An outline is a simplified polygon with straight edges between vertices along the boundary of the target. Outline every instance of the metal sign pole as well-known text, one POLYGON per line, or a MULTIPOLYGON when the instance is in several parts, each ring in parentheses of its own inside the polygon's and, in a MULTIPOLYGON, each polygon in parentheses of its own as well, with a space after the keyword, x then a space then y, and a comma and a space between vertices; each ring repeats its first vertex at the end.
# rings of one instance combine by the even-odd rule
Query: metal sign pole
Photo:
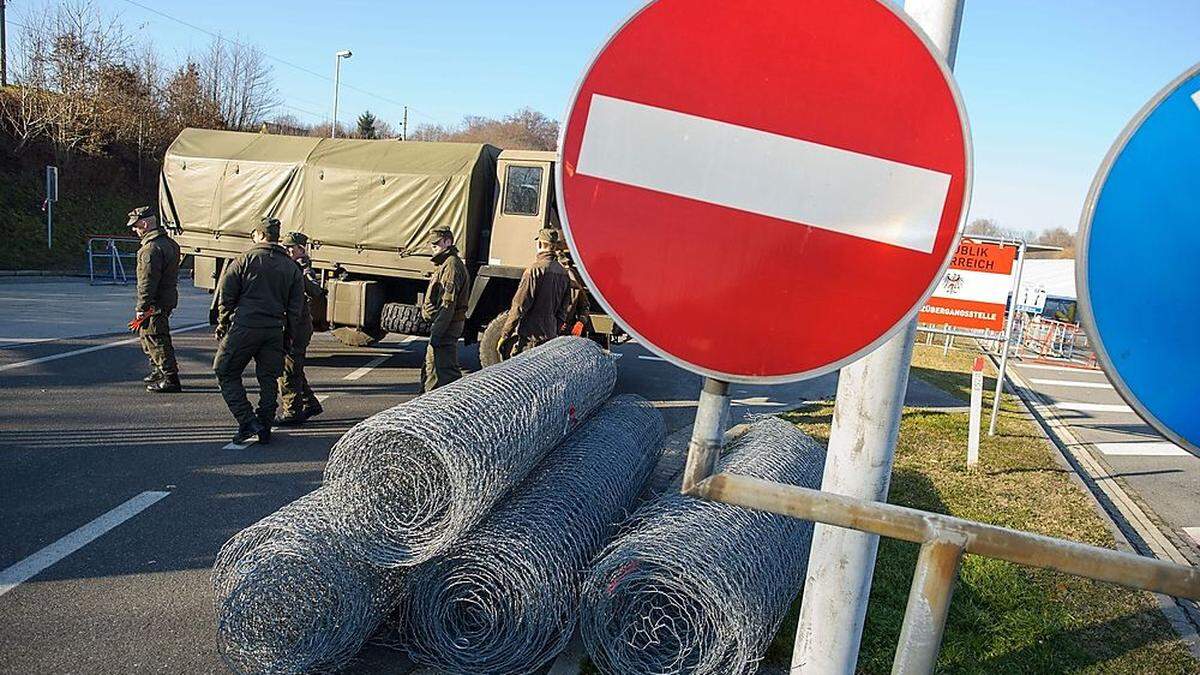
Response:
POLYGON ((699 400, 682 481, 682 490, 686 491, 713 474, 722 447, 730 410, 729 383, 711 378, 705 378, 699 400))
MULTIPOLYGON (((872 353, 841 370, 822 486, 822 490, 877 501, 886 500, 916 331, 916 319, 872 353)), ((855 671, 878 544, 877 536, 820 524, 815 527, 791 668, 792 673, 850 674, 855 671)), ((944 55, 949 66, 953 68, 964 0, 906 0, 903 7, 944 55)))
POLYGON ((1006 370, 1009 350, 1015 319, 1017 313, 1016 308, 1017 294, 1021 283, 1026 253, 1026 242, 1022 239, 1018 253, 1017 272, 1014 282, 1012 296, 1007 324, 1005 331, 1004 340, 989 426, 989 436, 995 436, 997 420, 1006 370))

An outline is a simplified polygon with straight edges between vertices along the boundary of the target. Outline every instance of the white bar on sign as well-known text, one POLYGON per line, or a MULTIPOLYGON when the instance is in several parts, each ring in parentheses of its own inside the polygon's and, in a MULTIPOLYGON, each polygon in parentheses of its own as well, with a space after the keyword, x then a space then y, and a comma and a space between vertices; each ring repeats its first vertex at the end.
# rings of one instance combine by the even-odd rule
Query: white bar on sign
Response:
POLYGON ((949 269, 943 276, 941 281, 933 294, 934 297, 1003 305, 1007 302, 1012 283, 1010 275, 968 270, 949 269))
POLYGON ((1191 95, 1191 98, 1198 108, 1200 108, 1200 90, 1191 95))
POLYGON ((933 249, 951 179, 949 174, 803 140, 596 94, 592 96, 577 168, 581 174, 780 219, 812 227, 926 253, 933 249))

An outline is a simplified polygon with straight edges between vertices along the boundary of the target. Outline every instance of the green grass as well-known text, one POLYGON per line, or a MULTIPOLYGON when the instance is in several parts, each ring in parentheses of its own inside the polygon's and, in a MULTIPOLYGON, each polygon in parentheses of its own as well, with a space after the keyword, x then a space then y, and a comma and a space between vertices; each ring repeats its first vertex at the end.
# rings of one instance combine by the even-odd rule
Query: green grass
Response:
MULTIPOLYGON (((964 560, 952 604, 939 662, 940 673, 1200 673, 1200 667, 1169 627, 1150 594, 1059 573, 968 555, 964 560)), ((1086 496, 1055 461, 1034 422, 1023 415, 1015 398, 1005 394, 996 437, 983 436, 979 470, 966 470, 967 414, 908 410, 903 415, 889 502, 1110 548, 1114 540, 1086 496)), ((861 673, 889 673, 918 551, 917 545, 885 539, 881 541, 859 663, 861 673)), ((916 346, 912 374, 965 399, 975 352, 954 349, 944 358, 939 347, 916 346)), ((809 434, 827 441, 833 406, 812 406, 783 416, 809 434)), ((783 665, 789 662, 799 606, 798 600, 772 645, 766 661, 783 665)), ((984 409, 990 411, 992 378, 985 383, 984 409)), ((989 361, 986 372, 995 377, 989 361)))
POLYGON ((154 203, 153 177, 141 189, 126 179, 122 172, 114 170, 106 176, 99 166, 83 168, 84 159, 78 159, 74 166, 80 168, 64 167, 60 172, 60 201, 55 205, 53 247, 48 249, 46 242, 46 215, 41 209, 44 196, 44 169, 25 166, 8 166, 0 171, 0 270, 30 270, 83 271, 86 266, 85 248, 87 236, 99 234, 131 235, 124 227, 127 213, 136 206, 154 203))

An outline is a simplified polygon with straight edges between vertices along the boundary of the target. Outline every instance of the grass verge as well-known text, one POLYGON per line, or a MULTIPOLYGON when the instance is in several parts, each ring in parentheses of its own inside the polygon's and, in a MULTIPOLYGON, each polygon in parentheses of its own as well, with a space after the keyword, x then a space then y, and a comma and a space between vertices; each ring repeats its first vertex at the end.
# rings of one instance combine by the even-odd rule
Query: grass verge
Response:
MULTIPOLYGON (((1200 666, 1170 628, 1150 594, 1051 571, 1034 569, 968 554, 964 560, 954 595, 938 667, 939 672, 984 673, 1200 673, 1200 666)), ((1114 539, 1087 497, 1056 462, 1034 421, 1025 416, 1015 396, 1003 395, 996 437, 982 436, 980 466, 973 472, 965 468, 968 414, 905 410, 888 501, 902 505, 1114 549, 1114 539)), ((861 673, 889 673, 919 548, 914 544, 884 539, 880 546, 859 663, 861 673)), ((965 400, 969 391, 971 365, 977 353, 958 349, 943 357, 941 347, 915 346, 912 374, 965 400)), ((811 406, 783 416, 805 432, 827 441, 833 406, 811 406)), ((798 599, 768 653, 767 663, 787 664, 790 657, 799 607, 798 599)), ((984 398, 984 426, 991 402, 995 371, 988 362, 984 398)))

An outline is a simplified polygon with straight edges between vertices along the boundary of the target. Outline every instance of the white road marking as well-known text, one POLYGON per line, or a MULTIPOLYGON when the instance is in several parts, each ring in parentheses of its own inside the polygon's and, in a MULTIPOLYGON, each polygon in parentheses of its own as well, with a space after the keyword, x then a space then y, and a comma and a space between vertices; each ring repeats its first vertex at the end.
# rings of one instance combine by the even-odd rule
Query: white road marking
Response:
POLYGON ((1074 367, 1060 366, 1041 364, 1032 364, 1018 363, 1013 365, 1020 368, 1026 369, 1045 370, 1062 372, 1081 373, 1086 373, 1103 375, 1102 370, 1079 367, 1074 367))
POLYGON ((1118 412, 1133 413, 1132 409, 1128 406, 1123 404, 1107 404, 1076 402, 1062 402, 1054 404, 1056 408, 1064 410, 1095 412, 1118 412))
POLYGON ((369 373, 371 370, 380 365, 392 357, 392 354, 384 354, 373 359, 365 365, 350 373, 343 378, 346 381, 354 381, 360 379, 369 373))
POLYGON ((1092 382, 1065 380, 1049 379, 1040 379, 1032 378, 1028 381, 1032 383, 1050 386, 1085 388, 1104 389, 1113 389, 1112 385, 1106 382, 1092 382))
POLYGON ((1186 535, 1190 537, 1197 545, 1200 545, 1200 527, 1186 527, 1182 528, 1186 535))
POLYGON ((1181 456, 1188 457, 1192 455, 1171 442, 1150 442, 1118 442, 1096 443, 1096 448, 1105 455, 1114 456, 1181 456))
POLYGON ((582 174, 917 251, 928 253, 933 249, 951 179, 949 174, 804 140, 593 93, 576 170, 582 174))
POLYGON ((318 402, 323 402, 330 398, 331 394, 317 394, 316 398, 318 402))
POLYGON ((0 338, 0 343, 30 344, 57 340, 70 339, 68 338, 39 337, 41 338, 0 338))
POLYGON ((660 357, 643 355, 638 355, 638 358, 642 360, 656 361, 665 362, 666 360, 660 357))
POLYGON ((257 443, 257 439, 253 437, 240 444, 238 443, 230 442, 221 448, 224 450, 244 450, 257 443))
POLYGON ((162 491, 147 491, 136 496, 35 553, 0 572, 0 595, 4 594, 80 549, 104 534, 170 494, 162 491))
MULTIPOLYGON (((0 372, 27 366, 31 366, 79 355, 108 349, 139 342, 138 336, 126 339, 80 349, 53 355, 4 365, 0 367, 0 372)), ((171 330, 173 334, 188 332, 209 326, 208 322, 171 330)))

